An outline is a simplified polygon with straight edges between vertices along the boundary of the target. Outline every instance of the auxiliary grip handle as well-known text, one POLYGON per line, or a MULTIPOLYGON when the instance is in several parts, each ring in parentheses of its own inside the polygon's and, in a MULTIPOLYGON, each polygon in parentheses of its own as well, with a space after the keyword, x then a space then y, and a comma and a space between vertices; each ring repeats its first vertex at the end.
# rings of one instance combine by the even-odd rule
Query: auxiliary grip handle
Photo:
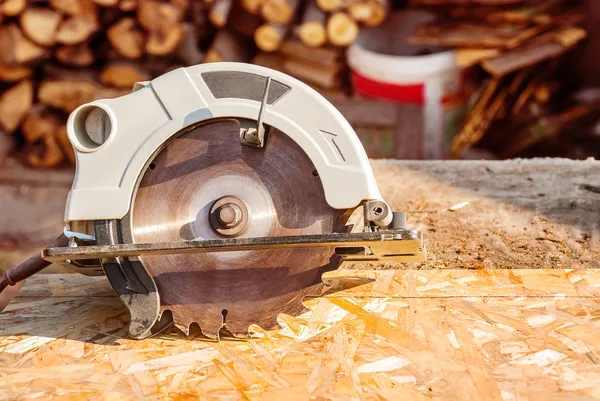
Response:
MULTIPOLYGON (((7 286, 14 286, 18 283, 28 278, 42 270, 52 263, 47 261, 41 257, 41 253, 38 253, 25 261, 16 267, 5 271, 2 278, 0 278, 0 294, 7 286)), ((68 239, 63 233, 48 247, 64 247, 68 246, 68 239)))

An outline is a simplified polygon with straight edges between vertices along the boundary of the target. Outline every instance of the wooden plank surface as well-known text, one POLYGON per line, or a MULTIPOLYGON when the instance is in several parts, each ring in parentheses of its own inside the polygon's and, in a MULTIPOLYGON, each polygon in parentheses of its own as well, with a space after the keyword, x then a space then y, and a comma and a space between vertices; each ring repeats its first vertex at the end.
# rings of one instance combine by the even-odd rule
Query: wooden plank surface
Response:
POLYGON ((86 278, 74 275, 40 275, 30 280, 19 297, 0 318, 0 400, 55 396, 61 399, 255 399, 366 399, 531 400, 600 399, 600 353, 599 298, 600 270, 501 269, 485 270, 432 270, 338 271, 328 280, 335 285, 326 297, 305 301, 310 311, 298 317, 280 316, 281 330, 265 332, 255 327, 252 340, 211 342, 196 336, 187 338, 175 330, 155 338, 137 342, 126 338, 127 311, 112 294, 104 278, 86 278))
MULTIPOLYGON (((541 160, 504 162, 416 162, 372 161, 381 190, 393 208, 408 210, 411 227, 423 230, 429 251, 429 261, 392 270, 366 265, 348 266, 325 277, 332 289, 323 297, 305 301, 308 311, 299 317, 279 316, 282 329, 266 332, 254 326, 252 340, 211 342, 196 335, 186 338, 175 329, 156 338, 136 342, 126 338, 127 311, 113 295, 104 277, 41 274, 29 280, 16 300, 0 316, 0 400, 27 399, 228 399, 429 400, 581 400, 600 399, 600 270, 597 245, 600 210, 600 167, 597 162, 541 160)), ((34 210, 30 213, 48 217, 47 226, 62 225, 57 211, 34 210)), ((45 185, 31 186, 27 196, 45 189, 45 185)), ((0 222, 9 221, 2 212, 0 222)))

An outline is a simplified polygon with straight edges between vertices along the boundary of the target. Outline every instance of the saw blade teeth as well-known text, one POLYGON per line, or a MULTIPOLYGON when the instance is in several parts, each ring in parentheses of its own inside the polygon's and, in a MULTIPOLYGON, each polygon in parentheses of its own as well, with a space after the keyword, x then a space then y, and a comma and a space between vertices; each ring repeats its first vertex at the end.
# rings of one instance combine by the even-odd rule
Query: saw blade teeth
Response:
POLYGON ((301 296, 295 297, 276 309, 271 309, 271 313, 263 315, 258 319, 254 320, 248 317, 245 309, 238 310, 238 308, 222 304, 218 306, 204 307, 191 314, 184 314, 178 313, 180 309, 163 307, 162 313, 169 311, 172 315, 174 325, 187 336, 198 332, 203 336, 218 341, 223 337, 249 338, 252 325, 259 326, 262 330, 269 331, 281 329, 278 319, 279 314, 295 316, 311 311, 304 303, 304 299, 322 296, 328 288, 323 282, 313 286, 301 296))
POLYGON ((174 325, 180 330, 187 336, 191 335, 190 334, 190 328, 193 326, 197 326, 203 336, 216 340, 219 340, 219 332, 223 326, 222 321, 216 322, 207 321, 199 322, 192 320, 190 320, 178 314, 174 313, 173 318, 174 325))
POLYGON ((190 325, 184 323, 184 324, 179 323, 178 321, 174 321, 174 323, 175 327, 185 334, 187 336, 189 336, 189 327, 190 325))
POLYGON ((188 337, 194 333, 198 333, 208 338, 219 341, 223 336, 236 338, 245 339, 250 337, 250 327, 253 325, 257 326, 264 330, 276 330, 282 328, 277 320, 277 316, 267 317, 260 322, 250 322, 246 321, 240 322, 230 322, 227 324, 217 323, 219 324, 212 324, 208 322, 201 322, 191 321, 175 314, 174 313, 173 320, 175 326, 188 337))

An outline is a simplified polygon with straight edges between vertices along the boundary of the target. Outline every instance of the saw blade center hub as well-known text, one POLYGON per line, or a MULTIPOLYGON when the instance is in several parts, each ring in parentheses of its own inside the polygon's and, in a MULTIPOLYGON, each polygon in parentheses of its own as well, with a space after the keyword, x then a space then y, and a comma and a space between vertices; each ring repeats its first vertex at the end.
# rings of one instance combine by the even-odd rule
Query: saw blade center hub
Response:
POLYGON ((212 228, 218 233, 228 237, 240 235, 246 230, 249 219, 247 207, 243 201, 236 197, 232 196, 225 196, 215 201, 210 210, 209 220, 212 228))
POLYGON ((225 204, 217 209, 217 219, 220 224, 225 228, 232 228, 238 226, 242 221, 242 212, 239 206, 232 204, 225 204))

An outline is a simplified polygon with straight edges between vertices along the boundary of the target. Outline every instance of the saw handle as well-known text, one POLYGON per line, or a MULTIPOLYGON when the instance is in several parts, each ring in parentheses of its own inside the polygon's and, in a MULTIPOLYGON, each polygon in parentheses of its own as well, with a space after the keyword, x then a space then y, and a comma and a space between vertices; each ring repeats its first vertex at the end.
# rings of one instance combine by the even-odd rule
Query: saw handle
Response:
MULTIPOLYGON (((7 286, 13 286, 39 272, 51 264, 52 263, 43 259, 40 252, 25 261, 16 267, 5 271, 2 278, 0 278, 0 294, 7 286)), ((68 246, 68 239, 63 233, 48 247, 64 247, 68 246)))

